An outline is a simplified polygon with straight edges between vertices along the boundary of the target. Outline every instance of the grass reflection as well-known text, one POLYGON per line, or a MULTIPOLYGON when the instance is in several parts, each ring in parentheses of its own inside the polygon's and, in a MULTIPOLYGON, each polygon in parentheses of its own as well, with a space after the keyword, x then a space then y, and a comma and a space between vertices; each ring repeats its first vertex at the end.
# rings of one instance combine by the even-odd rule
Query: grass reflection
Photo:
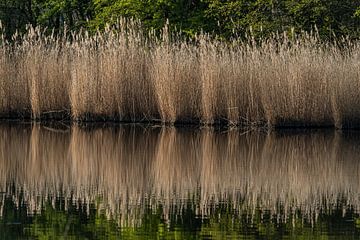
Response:
POLYGON ((169 239, 180 238, 237 238, 246 236, 250 238, 313 237, 336 236, 340 233, 345 236, 359 236, 360 220, 359 216, 360 176, 358 159, 360 138, 356 132, 312 131, 300 132, 252 132, 242 133, 236 129, 224 132, 209 128, 198 130, 167 128, 117 127, 107 128, 87 128, 74 126, 66 130, 37 125, 0 125, 0 185, 2 193, 0 197, 1 219, 4 236, 24 237, 31 236, 47 239, 59 237, 68 238, 81 235, 85 238, 112 238, 127 237, 135 239, 148 237, 169 239))

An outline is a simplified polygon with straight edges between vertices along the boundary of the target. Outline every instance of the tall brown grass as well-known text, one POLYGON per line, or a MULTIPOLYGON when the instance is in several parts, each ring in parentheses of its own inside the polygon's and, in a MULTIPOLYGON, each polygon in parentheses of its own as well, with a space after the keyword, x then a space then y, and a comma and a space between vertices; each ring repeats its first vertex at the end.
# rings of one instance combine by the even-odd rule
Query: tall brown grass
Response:
POLYGON ((271 38, 256 40, 250 37, 246 40, 220 41, 203 34, 192 40, 185 40, 178 34, 169 34, 166 26, 160 35, 144 32, 139 22, 123 19, 113 28, 108 27, 104 32, 91 34, 84 31, 76 33, 59 35, 45 35, 40 28, 29 28, 27 34, 21 36, 15 35, 12 44, 2 40, 0 47, 0 112, 2 117, 29 116, 36 119, 49 118, 60 118, 68 115, 74 120, 90 120, 102 119, 137 122, 142 121, 157 121, 169 123, 180 122, 189 122, 209 124, 223 122, 231 125, 306 126, 312 125, 319 126, 354 127, 360 125, 360 42, 341 39, 337 42, 327 43, 320 41, 316 34, 291 34, 275 35, 271 38))

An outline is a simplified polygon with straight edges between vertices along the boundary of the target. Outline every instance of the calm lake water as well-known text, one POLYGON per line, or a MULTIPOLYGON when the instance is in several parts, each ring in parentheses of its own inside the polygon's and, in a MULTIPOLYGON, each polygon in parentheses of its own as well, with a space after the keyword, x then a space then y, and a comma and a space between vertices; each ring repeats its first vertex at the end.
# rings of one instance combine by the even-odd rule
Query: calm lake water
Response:
POLYGON ((325 239, 360 239, 360 132, 344 132, 331 130, 293 131, 279 131, 275 132, 257 131, 175 128, 131 126, 113 127, 46 126, 23 124, 0 124, 0 239, 176 239, 325 239))

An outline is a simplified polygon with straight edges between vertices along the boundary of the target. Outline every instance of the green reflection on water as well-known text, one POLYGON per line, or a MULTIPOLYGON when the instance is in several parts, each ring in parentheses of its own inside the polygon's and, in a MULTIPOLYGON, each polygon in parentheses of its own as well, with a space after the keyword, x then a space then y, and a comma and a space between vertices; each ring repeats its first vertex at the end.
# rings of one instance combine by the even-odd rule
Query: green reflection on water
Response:
MULTIPOLYGON (((29 213, 28 205, 16 203, 10 194, 4 198, 4 206, 1 219, 0 239, 127 239, 280 239, 331 239, 358 239, 360 234, 359 222, 360 216, 351 208, 344 210, 341 202, 330 212, 322 209, 315 222, 311 223, 309 219, 301 215, 301 209, 291 215, 284 221, 279 219, 269 211, 265 209, 256 208, 254 212, 244 211, 240 213, 231 208, 231 202, 215 205, 211 214, 207 216, 200 216, 193 210, 196 203, 189 201, 181 212, 170 214, 169 219, 164 218, 161 204, 155 209, 147 206, 140 219, 141 224, 134 226, 123 226, 114 219, 109 219, 104 212, 96 209, 96 204, 85 204, 77 202, 74 198, 65 200, 62 196, 44 201, 39 212, 29 213), (66 200, 77 204, 68 205, 65 210, 66 200)), ((24 203, 24 199, 19 198, 20 202, 24 203)), ((131 206, 135 208, 140 206, 131 206)))

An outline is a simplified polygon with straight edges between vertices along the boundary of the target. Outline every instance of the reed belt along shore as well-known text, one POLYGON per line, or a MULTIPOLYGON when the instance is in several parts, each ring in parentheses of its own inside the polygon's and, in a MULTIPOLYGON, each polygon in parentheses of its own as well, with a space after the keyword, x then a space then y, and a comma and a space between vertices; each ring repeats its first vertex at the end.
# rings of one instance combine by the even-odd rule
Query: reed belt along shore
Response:
POLYGON ((230 41, 217 40, 205 34, 199 35, 192 40, 184 40, 181 36, 168 33, 166 25, 161 35, 143 32, 140 22, 121 20, 117 26, 95 34, 84 32, 59 35, 45 35, 40 28, 29 28, 26 35, 15 35, 11 43, 2 39, 0 47, 0 117, 6 118, 58 119, 66 117, 78 121, 92 121, 98 119, 132 122, 146 122, 216 124, 270 126, 330 126, 338 128, 360 127, 360 41, 343 39, 336 42, 323 43, 315 34, 279 34, 267 39, 257 40, 250 37, 246 40, 234 39, 230 41))

